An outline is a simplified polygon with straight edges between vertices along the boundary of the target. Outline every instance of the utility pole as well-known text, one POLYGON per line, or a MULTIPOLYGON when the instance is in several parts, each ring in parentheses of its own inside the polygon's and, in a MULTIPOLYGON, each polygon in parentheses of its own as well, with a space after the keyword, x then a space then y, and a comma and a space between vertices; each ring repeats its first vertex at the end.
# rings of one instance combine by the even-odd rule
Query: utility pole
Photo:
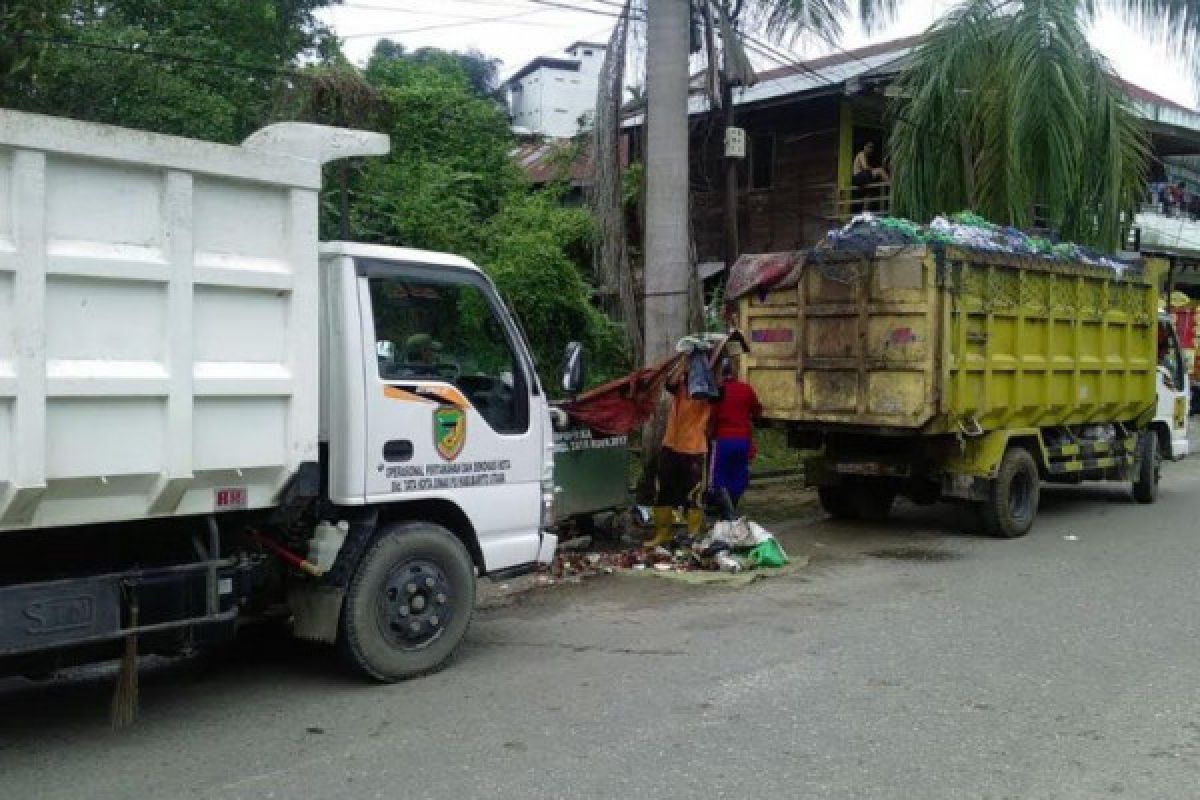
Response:
POLYGON ((689 238, 688 108, 688 72, 691 14, 690 0, 647 0, 647 81, 646 217, 644 254, 645 358, 649 365, 673 353, 674 343, 686 333, 689 279, 691 264, 689 238))
MULTIPOLYGON (((745 133, 737 129, 735 104, 733 94, 734 84, 743 78, 742 70, 734 69, 734 42, 727 40, 737 35, 737 29, 744 4, 743 0, 734 0, 731 7, 729 0, 722 0, 720 11, 722 18, 722 61, 719 74, 720 99, 723 113, 724 201, 724 244, 723 255, 728 276, 740 254, 740 234, 738 221, 739 201, 738 166, 745 157, 745 133), (741 150, 733 144, 734 134, 740 136, 741 150)), ((714 51, 709 57, 715 57, 714 51)))
POLYGON ((725 169, 724 186, 724 257, 727 277, 740 254, 740 236, 738 220, 739 202, 738 168, 741 158, 735 157, 729 152, 730 132, 736 129, 736 116, 733 95, 732 79, 730 74, 728 49, 726 49, 720 81, 724 119, 725 169))

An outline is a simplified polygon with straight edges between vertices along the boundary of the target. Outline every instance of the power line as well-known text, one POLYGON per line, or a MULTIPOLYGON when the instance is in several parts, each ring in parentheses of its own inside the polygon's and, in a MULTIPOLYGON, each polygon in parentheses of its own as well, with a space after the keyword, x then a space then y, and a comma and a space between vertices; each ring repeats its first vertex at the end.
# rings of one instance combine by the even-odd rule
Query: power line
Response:
MULTIPOLYGON (((352 2, 339 4, 336 8, 346 8, 386 13, 402 14, 479 22, 496 21, 496 18, 481 17, 436 11, 425 11, 352 2)), ((539 21, 526 21, 514 24, 551 27, 563 27, 558 24, 539 21)), ((539 9, 529 13, 548 13, 548 10, 539 9)))
POLYGON ((58 36, 47 36, 30 33, 18 33, 13 38, 42 42, 53 46, 68 47, 142 57, 156 60, 173 61, 180 63, 261 74, 279 75, 302 79, 308 77, 303 71, 282 67, 244 64, 145 48, 135 45, 125 46, 105 44, 58 36))
POLYGON ((412 28, 381 31, 363 32, 344 35, 338 38, 348 39, 376 36, 398 35, 423 32, 428 31, 473 26, 486 23, 504 23, 534 14, 545 13, 543 9, 535 9, 497 17, 479 18, 473 21, 467 22, 462 21, 429 25, 412 28))
POLYGON ((620 16, 619 11, 625 6, 615 0, 585 0, 585 2, 608 7, 606 8, 598 8, 580 5, 579 3, 572 4, 567 0, 505 0, 501 2, 487 2, 483 0, 453 0, 453 2, 497 8, 521 8, 522 6, 512 4, 517 3, 525 5, 539 5, 574 12, 598 14, 605 16, 616 17, 620 16))
MULTIPOLYGON (((566 3, 555 2, 555 0, 520 0, 520 2, 532 3, 549 7, 563 9, 569 11, 587 13, 616 18, 621 16, 620 12, 587 7, 570 5, 566 3)), ((623 5, 615 3, 609 3, 604 0, 590 0, 590 2, 599 3, 603 5, 609 5, 614 8, 623 8, 623 5)))

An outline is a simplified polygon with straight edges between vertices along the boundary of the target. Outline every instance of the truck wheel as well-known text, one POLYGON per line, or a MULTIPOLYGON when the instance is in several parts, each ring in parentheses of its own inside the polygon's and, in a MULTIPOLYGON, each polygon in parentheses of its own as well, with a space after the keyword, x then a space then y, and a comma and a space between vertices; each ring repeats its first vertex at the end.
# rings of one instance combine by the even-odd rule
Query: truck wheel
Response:
POLYGON ((823 509, 835 519, 846 520, 858 518, 858 509, 855 498, 850 488, 846 486, 819 486, 818 491, 818 498, 823 509))
POLYGON ((341 616, 338 648, 351 665, 369 677, 382 682, 392 682, 437 670, 448 661, 466 633, 475 604, 475 580, 473 562, 462 542, 442 526, 420 522, 390 525, 374 540, 348 585, 341 616))
POLYGON ((1163 457, 1158 434, 1152 429, 1148 429, 1139 436, 1138 445, 1138 471, 1133 484, 1133 496, 1138 503, 1147 504, 1154 503, 1157 497, 1163 457))
POLYGON ((1009 449, 1002 460, 997 476, 992 483, 989 497, 980 510, 981 523, 985 532, 1001 538, 1015 538, 1025 535, 1031 528, 1038 506, 1040 491, 1040 478, 1034 457, 1024 448, 1017 446, 1009 449))

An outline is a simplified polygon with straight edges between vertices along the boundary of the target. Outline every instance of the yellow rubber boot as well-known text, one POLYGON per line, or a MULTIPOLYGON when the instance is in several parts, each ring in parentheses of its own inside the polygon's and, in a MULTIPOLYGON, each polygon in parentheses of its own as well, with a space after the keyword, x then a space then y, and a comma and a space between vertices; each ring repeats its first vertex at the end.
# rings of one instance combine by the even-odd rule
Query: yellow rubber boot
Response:
POLYGON ((668 546, 672 541, 672 525, 674 521, 674 510, 668 507, 653 507, 654 537, 644 542, 644 547, 668 546))
POLYGON ((689 536, 693 539, 697 539, 702 535, 704 527, 705 521, 704 511, 699 508, 691 508, 687 510, 686 518, 687 530, 689 536))

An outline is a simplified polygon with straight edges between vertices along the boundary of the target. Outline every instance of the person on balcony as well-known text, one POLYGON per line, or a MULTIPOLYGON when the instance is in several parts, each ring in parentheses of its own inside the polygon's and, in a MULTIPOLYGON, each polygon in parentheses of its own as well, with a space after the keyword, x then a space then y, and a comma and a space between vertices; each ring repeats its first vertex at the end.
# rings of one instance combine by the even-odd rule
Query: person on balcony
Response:
POLYGON ((869 140, 856 156, 853 165, 853 177, 852 181, 855 186, 867 186, 873 183, 885 183, 890 182, 890 177, 886 169, 874 166, 875 143, 869 140))
POLYGON ((871 210, 883 210, 878 203, 870 202, 881 196, 878 185, 890 183, 890 176, 885 168, 874 164, 875 145, 874 141, 868 141, 854 158, 852 173, 852 184, 856 201, 854 205, 856 211, 871 210))

